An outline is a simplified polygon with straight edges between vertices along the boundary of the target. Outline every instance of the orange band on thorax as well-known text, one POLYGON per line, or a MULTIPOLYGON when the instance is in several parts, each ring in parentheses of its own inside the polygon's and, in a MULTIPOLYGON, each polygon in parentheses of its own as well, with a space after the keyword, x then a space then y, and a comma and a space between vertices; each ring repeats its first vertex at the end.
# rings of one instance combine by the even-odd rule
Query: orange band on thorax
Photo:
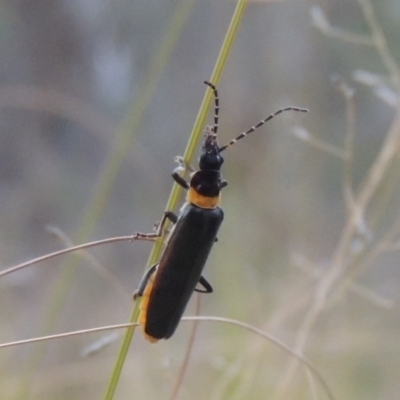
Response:
POLYGON ((197 192, 194 188, 190 187, 187 193, 186 199, 188 202, 193 204, 201 208, 208 209, 214 209, 220 204, 221 200, 221 193, 217 196, 213 197, 207 197, 202 195, 197 192))

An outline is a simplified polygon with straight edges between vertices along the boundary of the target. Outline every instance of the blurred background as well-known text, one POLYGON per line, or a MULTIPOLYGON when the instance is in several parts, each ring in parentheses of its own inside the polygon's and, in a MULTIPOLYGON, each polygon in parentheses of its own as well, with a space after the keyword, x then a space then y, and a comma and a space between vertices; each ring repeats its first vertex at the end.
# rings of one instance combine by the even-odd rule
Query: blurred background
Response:
MULTIPOLYGON (((375 187, 368 174, 390 132, 399 104, 399 47, 400 3, 396 0, 375 1, 372 21, 377 21, 375 40, 383 32, 389 48, 372 44, 368 0, 292 0, 277 2, 249 2, 219 85, 221 145, 278 109, 290 105, 310 108, 310 114, 284 113, 224 153, 223 176, 230 183, 223 193, 225 220, 204 273, 215 289, 213 294, 201 297, 201 315, 223 316, 250 323, 304 353, 324 377, 337 399, 397 399, 400 391, 399 299, 400 273, 398 258, 399 162, 394 141, 389 164, 381 164, 383 171, 375 187), (376 189, 359 208, 353 206, 365 187, 376 189)), ((162 215, 172 184, 173 157, 183 153, 205 90, 236 3, 232 1, 181 1, 3 0, 0 4, 0 260, 3 269, 76 243, 149 231, 162 215)), ((82 255, 54 259, 0 278, 0 342, 127 322, 132 305, 131 294, 139 283, 152 244, 144 242, 102 245, 82 255)), ((199 326, 178 399, 326 399, 325 393, 302 365, 294 367, 290 355, 269 342, 235 326, 206 321, 199 326)), ((85 348, 106 334, 99 333, 0 350, 0 398, 5 399, 99 399, 103 395, 117 354, 120 339, 90 357, 81 357, 85 348)), ((186 350, 192 324, 184 322, 171 339, 151 346, 136 332, 118 388, 116 399, 169 399, 186 350)), ((194 302, 189 303, 187 315, 194 315, 194 302)))

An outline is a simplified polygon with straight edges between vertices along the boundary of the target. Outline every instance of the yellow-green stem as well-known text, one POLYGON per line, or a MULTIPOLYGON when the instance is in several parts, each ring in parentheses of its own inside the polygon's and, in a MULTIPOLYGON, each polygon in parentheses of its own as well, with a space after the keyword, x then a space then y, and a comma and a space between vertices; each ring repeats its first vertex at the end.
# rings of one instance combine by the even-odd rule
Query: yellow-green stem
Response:
MULTIPOLYGON (((210 80, 212 83, 217 84, 219 80, 230 50, 242 16, 245 8, 246 0, 239 0, 236 7, 225 37, 213 71, 210 80)), ((201 132, 212 97, 212 90, 207 90, 202 102, 191 133, 183 156, 185 161, 189 162, 192 158, 201 132)), ((115 392, 122 369, 132 338, 135 328, 127 329, 124 336, 104 397, 105 400, 112 400, 115 392)), ((180 187, 176 184, 174 184, 166 206, 166 210, 173 210, 176 206, 178 202, 180 193, 180 187)), ((161 237, 154 245, 151 251, 146 268, 155 263, 161 252, 163 242, 161 237)), ((136 302, 132 310, 129 322, 136 322, 139 312, 139 302, 136 302)))

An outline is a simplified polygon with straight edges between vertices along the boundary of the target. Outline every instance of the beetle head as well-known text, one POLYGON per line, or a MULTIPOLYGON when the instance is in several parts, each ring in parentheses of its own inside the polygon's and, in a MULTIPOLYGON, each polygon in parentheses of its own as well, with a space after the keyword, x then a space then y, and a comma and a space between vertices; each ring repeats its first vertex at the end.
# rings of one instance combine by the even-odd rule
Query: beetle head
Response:
POLYGON ((200 156, 199 161, 199 166, 200 170, 212 170, 219 171, 224 161, 223 157, 221 156, 217 141, 217 136, 214 131, 212 126, 206 126, 204 135, 205 137, 204 142, 201 148, 200 156))

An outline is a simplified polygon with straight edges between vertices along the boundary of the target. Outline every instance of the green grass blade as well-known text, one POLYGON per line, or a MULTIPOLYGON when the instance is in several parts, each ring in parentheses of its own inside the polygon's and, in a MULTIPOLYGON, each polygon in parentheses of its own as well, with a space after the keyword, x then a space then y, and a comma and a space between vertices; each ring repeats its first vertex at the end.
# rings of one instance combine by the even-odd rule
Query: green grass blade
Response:
MULTIPOLYGON (((211 77, 211 81, 215 84, 219 81, 223 68, 225 64, 241 19, 245 8, 246 0, 240 0, 238 2, 224 40, 211 77)), ((183 156, 185 160, 189 162, 192 158, 197 145, 198 141, 212 98, 212 92, 207 90, 202 102, 191 133, 189 139, 186 149, 183 156)), ((123 366, 135 328, 127 329, 124 337, 104 397, 105 400, 112 400, 116 389, 123 366)), ((174 184, 166 206, 166 210, 171 210, 176 208, 178 202, 181 188, 176 184, 174 184)), ((162 240, 158 240, 153 247, 148 260, 147 267, 155 263, 161 253, 162 245, 162 240)), ((136 301, 132 311, 129 322, 136 322, 139 312, 140 301, 136 301)))

